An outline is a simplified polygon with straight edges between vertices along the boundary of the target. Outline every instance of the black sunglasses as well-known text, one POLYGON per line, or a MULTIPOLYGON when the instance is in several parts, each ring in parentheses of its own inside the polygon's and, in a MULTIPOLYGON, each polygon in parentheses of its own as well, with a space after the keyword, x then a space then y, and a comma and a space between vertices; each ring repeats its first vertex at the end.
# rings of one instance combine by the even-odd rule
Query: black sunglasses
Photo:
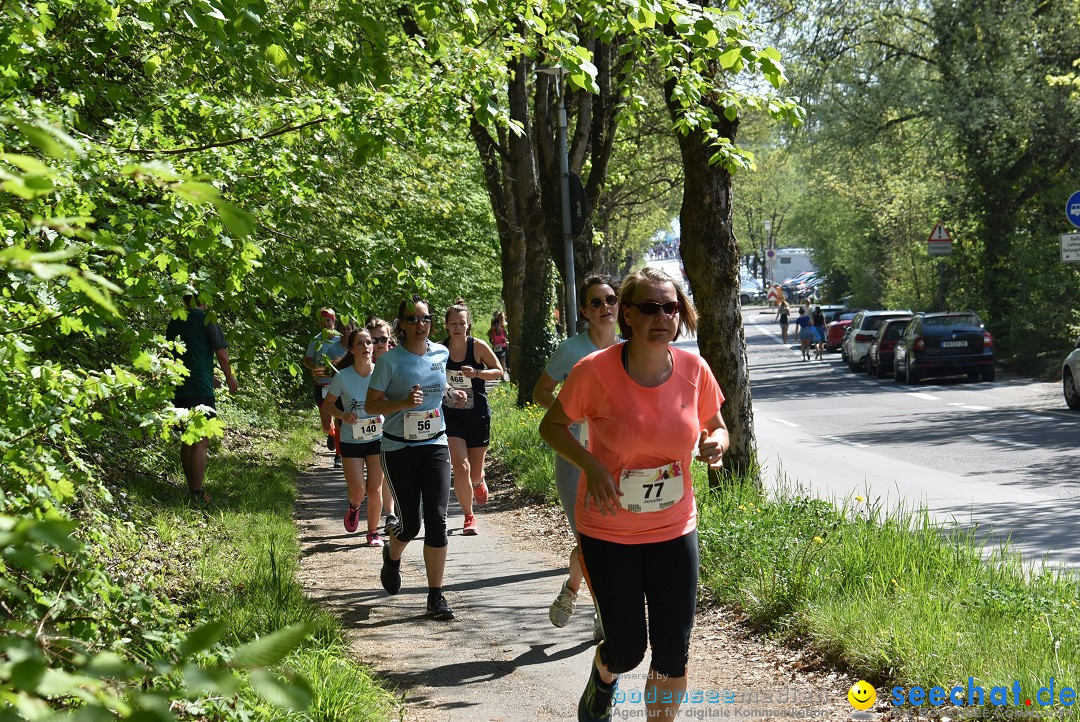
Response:
POLYGON ((374 337, 371 339, 373 344, 384 344, 388 342, 388 337, 374 337))
POLYGON ((431 323, 433 319, 432 315, 429 314, 425 315, 417 315, 405 316, 403 319, 404 322, 410 324, 427 323, 431 323))
POLYGON ((601 307, 605 302, 607 306, 615 306, 618 302, 617 296, 608 294, 604 299, 596 297, 589 300, 589 304, 592 308, 597 309, 601 307))
POLYGON ((636 308, 642 313, 646 315, 655 315, 662 309, 667 316, 672 316, 680 312, 681 306, 678 301, 672 301, 663 303, 659 303, 654 301, 646 301, 644 302, 626 304, 636 308))

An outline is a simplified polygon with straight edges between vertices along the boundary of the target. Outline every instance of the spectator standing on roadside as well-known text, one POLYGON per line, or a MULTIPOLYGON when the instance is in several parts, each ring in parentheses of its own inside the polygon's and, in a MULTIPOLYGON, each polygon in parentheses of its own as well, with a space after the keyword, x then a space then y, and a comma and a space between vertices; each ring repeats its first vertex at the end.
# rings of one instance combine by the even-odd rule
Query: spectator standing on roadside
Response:
POLYGON ((326 437, 327 448, 335 453, 334 466, 340 466, 340 458, 336 437, 336 428, 328 407, 323 403, 331 381, 330 368, 333 363, 341 359, 346 353, 341 336, 336 329, 337 318, 332 308, 322 308, 319 312, 321 331, 310 340, 303 363, 312 372, 313 384, 313 398, 316 406, 319 410, 322 430, 326 437))
POLYGON ((467 397, 461 407, 444 401, 443 410, 446 420, 447 437, 453 471, 454 492, 464 514, 463 535, 478 535, 478 530, 473 507, 486 505, 489 491, 485 480, 484 467, 487 450, 490 442, 490 412, 486 390, 486 381, 503 378, 503 370, 494 352, 487 344, 471 335, 472 325, 471 313, 463 299, 459 298, 445 311, 444 322, 448 335, 444 343, 450 353, 446 367, 449 386, 465 393, 467 397))
MULTIPOLYGON (((533 390, 533 400, 545 408, 550 408, 556 399, 554 394, 556 387, 566 379, 574 365, 590 354, 617 343, 616 324, 619 310, 618 299, 619 282, 606 275, 594 275, 585 279, 579 290, 580 314, 589 323, 586 331, 563 341, 552 355, 533 390)), ((569 575, 549 609, 549 619, 555 627, 564 627, 575 611, 577 598, 583 578, 579 548, 576 544, 569 557, 569 575)), ((555 460, 556 489, 570 528, 576 539, 578 535, 575 513, 581 471, 562 456, 556 455, 555 460)), ((570 426, 571 432, 582 446, 588 449, 588 427, 585 420, 570 426)), ((594 616, 594 639, 603 639, 603 631, 598 616, 594 616)))
MULTIPOLYGON (((238 383, 231 369, 227 343, 219 325, 207 321, 205 303, 194 303, 193 295, 185 295, 186 319, 173 318, 166 327, 166 339, 170 341, 181 340, 186 348, 180 358, 190 374, 174 392, 174 407, 190 409, 200 406, 209 408, 208 418, 215 418, 215 381, 213 367, 215 355, 225 377, 230 393, 238 393, 238 383)), ((191 497, 196 503, 208 503, 211 499, 203 487, 208 460, 209 439, 204 438, 192 444, 181 443, 181 463, 191 497)))
POLYGON ((625 341, 583 358, 573 369, 539 427, 542 438, 583 472, 576 507, 582 561, 606 633, 592 660, 590 678, 578 704, 578 721, 610 721, 618 675, 636 669, 650 644, 652 653, 644 693, 649 718, 675 720, 686 689, 690 638, 696 607, 699 567, 696 511, 690 466, 694 456, 718 470, 730 440, 720 412, 724 397, 708 365, 697 355, 671 345, 681 332, 695 333, 697 313, 690 299, 670 275, 649 266, 626 277, 621 284, 619 322, 625 341), (589 449, 581 445, 569 431, 572 423, 583 418, 589 422, 589 449))
POLYGON ((782 336, 782 343, 787 343, 789 326, 789 309, 786 300, 781 299, 777 311, 776 318, 779 322, 782 336))
POLYGON ((490 344, 501 366, 505 371, 505 377, 508 381, 510 378, 508 362, 508 337, 506 329, 506 322, 504 312, 499 310, 494 313, 487 333, 490 344))
POLYGON ((815 358, 819 360, 823 360, 826 326, 826 320, 820 305, 816 306, 812 315, 812 319, 815 339, 815 358))

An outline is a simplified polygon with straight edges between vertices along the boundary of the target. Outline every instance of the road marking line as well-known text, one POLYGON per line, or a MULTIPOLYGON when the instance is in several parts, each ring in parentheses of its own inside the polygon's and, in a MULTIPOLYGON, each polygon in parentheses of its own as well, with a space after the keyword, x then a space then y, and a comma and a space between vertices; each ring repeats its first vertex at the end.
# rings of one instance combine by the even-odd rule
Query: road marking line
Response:
POLYGON ((848 440, 838 437, 825 435, 819 438, 831 441, 841 444, 854 446, 858 448, 866 448, 866 445, 848 440))
POLYGON ((1056 421, 1052 417, 1035 415, 1033 414, 1022 414, 1017 418, 1029 420, 1048 421, 1056 421))
POLYGON ((1018 442, 989 435, 968 435, 973 439, 977 441, 988 442, 994 442, 1022 448, 1034 448, 1034 445, 1022 442, 1018 442))
POLYGON ((789 421, 783 419, 775 418, 770 419, 784 425, 794 428, 798 428, 799 425, 789 421))
POLYGON ((911 396, 923 399, 930 400, 939 400, 939 397, 934 396, 926 393, 915 392, 913 393, 909 393, 911 396))
POLYGON ((952 402, 947 405, 958 407, 967 410, 981 411, 990 410, 990 407, 986 407, 966 404, 958 402, 952 402))

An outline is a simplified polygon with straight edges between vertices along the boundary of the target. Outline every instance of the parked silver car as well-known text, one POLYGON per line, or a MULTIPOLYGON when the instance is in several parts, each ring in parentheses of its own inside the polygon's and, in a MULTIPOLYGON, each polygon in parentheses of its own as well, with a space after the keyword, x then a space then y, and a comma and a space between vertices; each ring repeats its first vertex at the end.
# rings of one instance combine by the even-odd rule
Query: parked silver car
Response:
POLYGON ((1062 369, 1062 375, 1063 391, 1066 403, 1070 409, 1080 409, 1080 390, 1078 386, 1080 382, 1080 338, 1078 338, 1074 349, 1064 361, 1062 369))
POLYGON ((895 318, 911 317, 913 313, 909 310, 889 310, 885 311, 861 311, 853 319, 842 344, 842 356, 852 371, 857 371, 862 368, 871 343, 876 335, 877 331, 884 321, 895 318))

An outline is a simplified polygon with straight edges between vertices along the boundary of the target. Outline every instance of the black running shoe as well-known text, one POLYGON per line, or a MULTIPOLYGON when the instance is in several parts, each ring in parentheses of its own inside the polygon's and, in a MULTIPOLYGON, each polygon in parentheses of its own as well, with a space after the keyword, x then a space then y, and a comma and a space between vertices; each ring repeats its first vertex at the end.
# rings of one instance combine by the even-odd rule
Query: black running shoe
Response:
POLYGON ((611 685, 605 685, 600 678, 599 673, 594 664, 589 681, 579 701, 578 708, 578 722, 607 722, 611 720, 614 703, 614 696, 617 689, 618 679, 614 680, 611 685))
POLYGON ((401 586, 400 559, 396 567, 391 567, 390 550, 390 545, 386 544, 383 548, 383 563, 380 574, 380 579, 383 587, 388 593, 393 595, 399 593, 401 586))
POLYGON ((441 592, 428 596, 427 605, 427 612, 431 615, 434 620, 447 621, 455 619, 454 613, 452 609, 441 592))

